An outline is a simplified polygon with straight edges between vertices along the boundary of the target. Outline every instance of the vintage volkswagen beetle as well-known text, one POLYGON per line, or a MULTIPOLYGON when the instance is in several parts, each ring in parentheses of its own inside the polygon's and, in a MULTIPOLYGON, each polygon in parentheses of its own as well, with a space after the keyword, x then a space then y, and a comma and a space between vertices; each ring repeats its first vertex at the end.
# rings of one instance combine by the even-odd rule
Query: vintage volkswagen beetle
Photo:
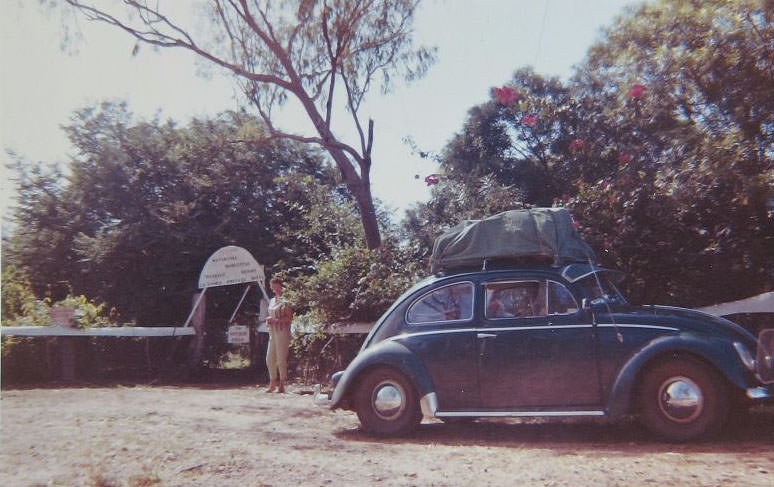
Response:
POLYGON ((649 429, 663 438, 680 441, 709 436, 719 430, 734 407, 772 399, 774 392, 770 351, 755 358, 756 340, 748 331, 727 320, 692 310, 658 306, 630 306, 615 285, 614 273, 590 263, 574 263, 566 265, 521 265, 511 268, 433 275, 407 290, 374 325, 357 356, 345 370, 332 376, 333 390, 326 394, 317 389, 315 403, 355 411, 365 430, 378 435, 399 435, 411 431, 424 416, 440 418, 531 417, 619 417, 636 414, 649 429))

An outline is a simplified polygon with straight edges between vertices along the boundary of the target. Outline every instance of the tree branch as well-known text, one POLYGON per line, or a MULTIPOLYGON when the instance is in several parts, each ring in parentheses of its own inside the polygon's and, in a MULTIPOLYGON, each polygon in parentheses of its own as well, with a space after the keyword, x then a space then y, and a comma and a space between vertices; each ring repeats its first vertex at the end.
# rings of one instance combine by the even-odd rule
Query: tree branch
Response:
MULTIPOLYGON (((329 10, 327 2, 323 2, 323 11, 321 17, 321 21, 324 41, 330 62, 330 76, 328 92, 328 96, 326 102, 326 111, 325 122, 327 127, 330 128, 332 112, 332 105, 334 93, 336 73, 338 62, 338 49, 336 54, 334 54, 330 37, 328 30, 328 20, 329 10)), ((322 85, 320 85, 321 91, 322 89, 322 85)))
MULTIPOLYGON (((88 19, 103 22, 118 27, 142 42, 162 47, 181 47, 189 50, 217 65, 226 69, 239 76, 253 81, 273 84, 289 90, 293 87, 290 83, 274 75, 249 72, 239 65, 231 63, 199 47, 184 30, 168 21, 164 21, 170 28, 181 33, 185 40, 165 34, 155 28, 149 31, 141 31, 100 10, 84 4, 76 0, 66 0, 68 4, 85 12, 88 19)), ((162 19, 166 18, 152 10, 142 7, 143 10, 147 10, 162 19)), ((136 1, 129 4, 140 11, 141 7, 135 5, 136 1)))

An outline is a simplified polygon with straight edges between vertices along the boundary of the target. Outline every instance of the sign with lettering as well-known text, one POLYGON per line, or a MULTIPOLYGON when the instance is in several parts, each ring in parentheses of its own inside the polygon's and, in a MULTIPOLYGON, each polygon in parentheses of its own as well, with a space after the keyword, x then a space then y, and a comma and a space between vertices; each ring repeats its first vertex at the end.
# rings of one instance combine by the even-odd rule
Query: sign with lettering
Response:
POLYGON ((265 278, 264 269, 245 248, 234 246, 227 246, 220 249, 210 256, 200 274, 198 286, 201 289, 213 287, 256 282, 263 288, 265 278))
POLYGON ((227 335, 227 340, 229 344, 249 344, 250 341, 249 330, 248 326, 238 325, 233 325, 228 328, 227 335))

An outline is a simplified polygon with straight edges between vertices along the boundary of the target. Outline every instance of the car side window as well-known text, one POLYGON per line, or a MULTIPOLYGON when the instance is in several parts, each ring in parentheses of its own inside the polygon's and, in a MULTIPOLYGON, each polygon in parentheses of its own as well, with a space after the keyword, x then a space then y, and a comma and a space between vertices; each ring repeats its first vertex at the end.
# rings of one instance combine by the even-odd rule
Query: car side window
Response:
POLYGON ((465 321, 473 318, 473 296, 474 286, 472 282, 462 282, 441 287, 419 297, 410 307, 407 313, 406 319, 408 324, 428 324, 449 321, 465 321))
POLYGON ((560 315, 573 314, 577 312, 579 308, 577 302, 571 292, 563 285, 554 281, 548 281, 548 297, 549 315, 560 315))
POLYGON ((487 283, 485 287, 486 305, 485 316, 489 319, 521 318, 546 316, 546 293, 544 281, 531 280, 527 281, 499 282, 487 283))

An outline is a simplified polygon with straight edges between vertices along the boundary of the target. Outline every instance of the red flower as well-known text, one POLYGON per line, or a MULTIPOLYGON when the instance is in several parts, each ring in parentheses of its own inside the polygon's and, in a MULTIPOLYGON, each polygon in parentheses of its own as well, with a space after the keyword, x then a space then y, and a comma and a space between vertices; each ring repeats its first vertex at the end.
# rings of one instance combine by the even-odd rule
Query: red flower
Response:
POLYGON ((633 99, 640 99, 646 89, 646 86, 645 86, 641 84, 635 84, 631 86, 629 91, 628 96, 633 99))
POLYGON ((624 165, 631 161, 631 155, 628 153, 620 153, 618 157, 618 161, 619 165, 624 165))
POLYGON ((538 121, 538 117, 535 113, 530 115, 526 115, 522 117, 521 122, 523 124, 530 127, 534 128, 536 125, 538 121))
POLYGON ((578 231, 581 229, 581 225, 577 222, 578 221, 572 220, 572 225, 575 230, 578 231))
POLYGON ((497 100, 501 105, 509 106, 516 102, 520 97, 519 93, 513 88, 509 86, 504 86, 500 88, 494 88, 494 93, 497 100))
POLYGON ((570 153, 575 154, 573 153, 579 152, 585 149, 586 145, 585 141, 583 139, 577 138, 579 139, 574 139, 569 145, 569 149, 570 153))
POLYGON ((439 179, 437 174, 432 174, 427 176, 426 176, 424 180, 427 186, 431 186, 439 183, 439 179))

